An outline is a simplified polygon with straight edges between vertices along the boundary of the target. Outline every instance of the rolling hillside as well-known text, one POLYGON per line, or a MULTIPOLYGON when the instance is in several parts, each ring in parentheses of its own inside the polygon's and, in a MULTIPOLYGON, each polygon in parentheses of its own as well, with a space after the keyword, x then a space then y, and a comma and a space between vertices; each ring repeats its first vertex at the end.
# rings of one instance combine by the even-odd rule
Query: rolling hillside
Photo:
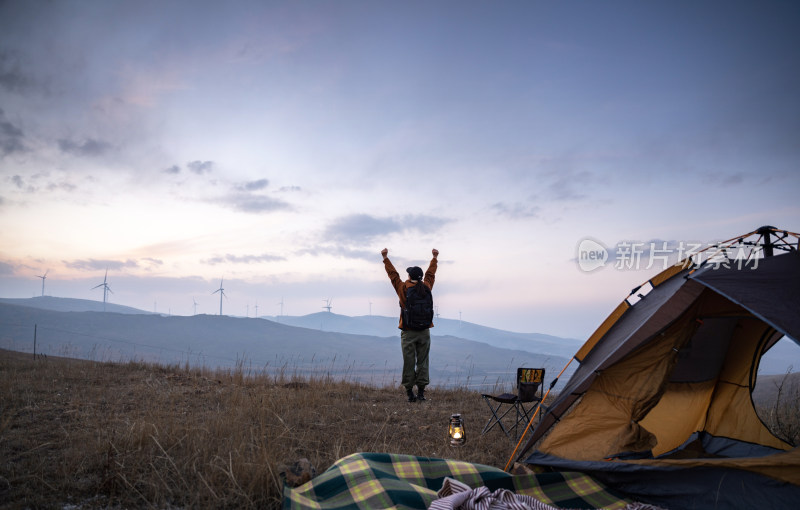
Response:
MULTIPOLYGON (((401 358, 396 331, 390 331, 386 336, 360 335, 297 327, 262 319, 204 315, 167 317, 159 315, 106 312, 64 312, 0 302, 0 348, 33 353, 35 340, 37 353, 107 361, 136 359, 162 363, 214 367, 231 367, 242 365, 255 372, 262 371, 304 375, 331 375, 377 384, 398 384, 401 358)), ((514 349, 498 348, 483 342, 445 335, 437 336, 431 351, 431 367, 432 385, 465 385, 492 388, 496 383, 510 381, 517 366, 545 366, 549 374, 557 374, 568 360, 563 357, 514 349)))
MULTIPOLYGON (((508 349, 550 354, 569 358, 579 349, 584 341, 570 338, 565 338, 536 333, 516 333, 483 326, 464 321, 436 318, 431 332, 432 336, 451 336, 486 343, 494 346, 508 349)), ((284 324, 326 331, 377 336, 398 336, 398 317, 364 316, 351 317, 328 312, 319 312, 302 316, 269 316, 261 317, 284 324)))
POLYGON ((104 311, 109 312, 127 314, 148 314, 151 313, 127 306, 110 303, 103 304, 102 302, 90 300, 69 298, 62 298, 50 296, 40 296, 42 297, 24 298, 0 298, 0 303, 13 304, 55 311, 68 312, 85 312, 89 311, 100 312, 104 311))

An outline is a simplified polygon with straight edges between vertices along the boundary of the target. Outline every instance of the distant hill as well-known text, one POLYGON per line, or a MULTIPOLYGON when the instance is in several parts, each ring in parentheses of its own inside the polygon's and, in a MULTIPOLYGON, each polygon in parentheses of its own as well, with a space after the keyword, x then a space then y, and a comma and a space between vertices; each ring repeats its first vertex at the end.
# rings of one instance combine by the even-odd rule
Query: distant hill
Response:
POLYGON ((143 311, 139 309, 121 305, 109 303, 104 304, 98 301, 68 298, 63 298, 48 296, 41 296, 30 298, 0 298, 0 303, 21 305, 48 310, 66 312, 85 312, 89 311, 102 312, 104 311, 109 312, 125 314, 149 314, 150 312, 143 311))
POLYGON ((772 375, 760 375, 757 380, 753 395, 753 401, 767 408, 774 408, 780 393, 780 398, 782 402, 796 402, 800 401, 800 373, 788 373, 790 374, 772 375))
MULTIPOLYGON (((64 312, 0 302, 0 348, 33 353, 35 336, 37 353, 103 361, 141 360, 161 363, 211 367, 241 367, 254 372, 278 372, 308 376, 330 376, 382 385, 398 385, 402 360, 396 332, 389 336, 359 335, 291 326, 263 319, 205 315, 168 317, 154 314, 103 312, 64 312)), ((544 366, 554 376, 568 361, 563 357, 495 347, 486 343, 445 335, 438 336, 431 349, 431 384, 443 386, 468 386, 490 390, 498 384, 511 383, 516 366, 544 366)))
MULTIPOLYGON (((537 333, 516 333, 478 325, 464 321, 436 318, 431 332, 432 336, 452 336, 490 344, 494 346, 515 350, 522 350, 535 353, 544 353, 569 358, 582 346, 583 340, 559 337, 537 333)), ((261 318, 289 325, 327 331, 378 336, 399 336, 398 317, 372 316, 363 316, 351 317, 328 312, 319 312, 302 316, 265 316, 261 318)))

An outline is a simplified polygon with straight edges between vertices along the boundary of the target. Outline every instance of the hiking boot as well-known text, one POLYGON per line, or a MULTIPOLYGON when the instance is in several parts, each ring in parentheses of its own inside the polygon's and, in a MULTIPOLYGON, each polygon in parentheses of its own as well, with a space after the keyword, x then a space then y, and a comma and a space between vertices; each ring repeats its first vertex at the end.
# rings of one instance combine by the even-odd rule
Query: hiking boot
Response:
POLYGON ((412 389, 407 389, 407 392, 408 402, 415 402, 417 401, 417 397, 414 394, 412 389))
POLYGON ((424 394, 424 388, 418 388, 417 400, 421 401, 425 401, 427 400, 424 394))

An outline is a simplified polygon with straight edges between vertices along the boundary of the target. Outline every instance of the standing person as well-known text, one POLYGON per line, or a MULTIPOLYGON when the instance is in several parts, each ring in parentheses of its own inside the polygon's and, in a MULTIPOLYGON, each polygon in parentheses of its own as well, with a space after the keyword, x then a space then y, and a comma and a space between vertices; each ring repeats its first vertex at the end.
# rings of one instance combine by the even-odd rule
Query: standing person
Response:
POLYGON ((407 268, 408 279, 403 281, 388 257, 388 248, 381 251, 386 272, 398 296, 401 310, 400 319, 398 327, 401 331, 401 344, 403 356, 402 384, 405 388, 409 402, 422 401, 427 400, 424 393, 425 388, 429 383, 429 365, 430 333, 429 328, 433 327, 432 320, 433 316, 432 299, 429 294, 433 286, 438 263, 437 258, 439 253, 437 249, 432 250, 433 257, 423 278, 423 273, 420 267, 414 266, 407 268), (429 304, 428 317, 418 327, 413 324, 417 319, 409 315, 407 299, 410 292, 417 293, 416 285, 419 283, 427 289, 418 289, 421 295, 426 293, 429 304), (413 388, 416 384, 419 393, 414 394, 413 388))

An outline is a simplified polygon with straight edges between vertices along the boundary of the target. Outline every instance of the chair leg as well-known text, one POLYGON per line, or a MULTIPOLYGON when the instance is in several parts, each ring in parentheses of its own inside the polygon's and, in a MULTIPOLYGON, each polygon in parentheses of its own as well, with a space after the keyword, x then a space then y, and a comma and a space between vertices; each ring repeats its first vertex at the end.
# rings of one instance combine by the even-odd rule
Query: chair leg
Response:
MULTIPOLYGON (((531 413, 535 413, 536 407, 541 404, 537 400, 530 408, 526 408, 523 403, 519 403, 522 412, 518 411, 518 424, 523 417, 525 418, 524 424, 526 428, 531 421, 532 416, 533 417, 531 413)), ((537 417, 540 422, 541 420, 541 411, 534 417, 537 417)), ((519 438, 519 435, 515 430, 515 436, 519 438)))
MULTIPOLYGON (((518 416, 518 424, 522 423, 524 427, 522 433, 524 432, 531 420, 530 409, 525 409, 524 403, 520 403, 521 411, 518 416), (523 420, 524 417, 524 422, 523 420)), ((517 438, 521 435, 518 433, 515 434, 517 438)))
POLYGON ((481 433, 483 435, 489 432, 495 425, 499 425, 504 434, 513 442, 509 432, 503 424, 502 419, 510 412, 514 409, 514 405, 509 404, 509 406, 502 415, 498 416, 498 413, 503 405, 502 401, 495 407, 492 405, 488 398, 484 397, 485 400, 492 413, 492 417, 488 420, 481 433))

